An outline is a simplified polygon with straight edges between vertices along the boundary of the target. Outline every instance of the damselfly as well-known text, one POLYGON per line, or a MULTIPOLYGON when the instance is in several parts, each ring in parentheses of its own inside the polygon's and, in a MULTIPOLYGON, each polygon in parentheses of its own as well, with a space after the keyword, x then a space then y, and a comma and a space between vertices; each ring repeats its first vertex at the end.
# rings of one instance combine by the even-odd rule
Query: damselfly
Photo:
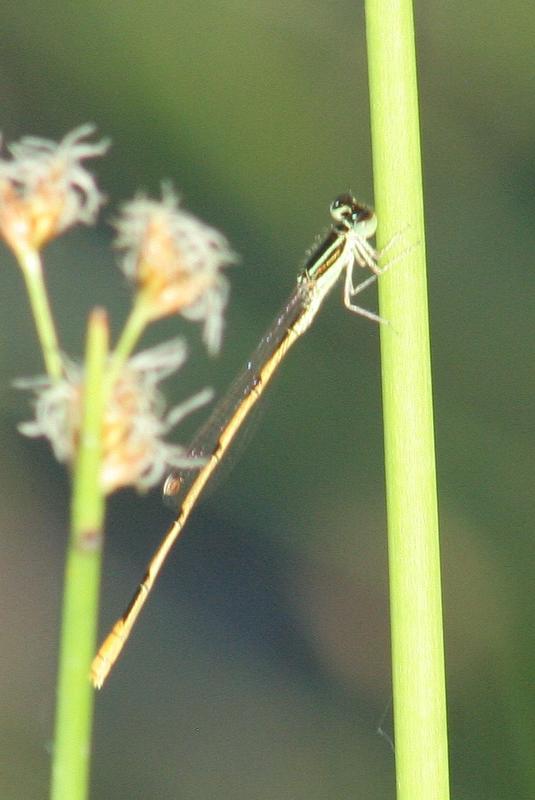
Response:
POLYGON ((169 474, 164 486, 164 497, 176 510, 177 515, 151 560, 144 576, 123 616, 117 621, 93 660, 91 671, 91 679, 95 687, 100 688, 118 657, 125 643, 170 550, 181 532, 203 489, 225 455, 238 431, 292 345, 311 325, 325 298, 340 276, 344 273, 344 303, 349 310, 376 321, 382 321, 379 316, 354 304, 354 297, 372 283, 385 270, 378 267, 378 253, 368 241, 376 232, 377 221, 374 212, 347 193, 338 197, 330 206, 332 226, 324 241, 316 248, 298 277, 296 288, 255 351, 243 372, 232 385, 228 393, 218 404, 191 444, 188 454, 204 462, 202 466, 169 474), (362 282, 355 284, 355 268, 368 268, 372 274, 362 282))

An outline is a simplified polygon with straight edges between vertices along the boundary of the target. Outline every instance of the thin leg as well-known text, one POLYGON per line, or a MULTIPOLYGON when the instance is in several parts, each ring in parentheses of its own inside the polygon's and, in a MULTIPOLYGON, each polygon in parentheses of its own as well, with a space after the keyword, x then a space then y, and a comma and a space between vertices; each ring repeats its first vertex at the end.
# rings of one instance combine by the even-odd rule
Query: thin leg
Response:
POLYGON ((391 249, 393 245, 403 237, 403 231, 394 235, 387 244, 381 251, 375 251, 370 247, 365 249, 357 243, 353 250, 353 259, 352 263, 348 265, 346 274, 345 291, 347 296, 352 297, 367 287, 373 279, 381 276, 399 261, 407 256, 418 244, 418 242, 411 245, 385 264, 382 268, 378 266, 377 261, 387 252, 391 249), (353 277, 354 267, 369 268, 373 273, 373 277, 355 286, 353 277))
POLYGON ((377 279, 377 275, 373 274, 356 286, 353 285, 352 273, 355 262, 347 265, 344 289, 344 303, 347 309, 354 313, 361 315, 373 321, 380 323, 388 324, 388 321, 373 312, 358 306, 352 303, 352 298, 370 285, 377 279))
POLYGON ((355 286, 353 283, 353 272, 354 262, 353 265, 348 265, 346 272, 345 287, 344 294, 348 297, 353 297, 365 289, 370 285, 377 280, 378 275, 375 273, 360 283, 355 286))
MULTIPOLYGON (((378 267, 377 275, 382 275, 399 261, 403 259, 421 243, 418 241, 409 245, 392 259, 387 262, 384 267, 380 268, 378 267)), ((377 251, 376 257, 379 261, 395 244, 404 238, 404 232, 411 227, 408 223, 401 231, 393 235, 389 241, 381 251, 377 251)))
POLYGON ((388 320, 382 317, 377 314, 361 307, 354 305, 348 300, 344 297, 344 302, 347 309, 353 313, 355 313, 365 317, 375 322, 388 325, 390 324, 388 320))
POLYGON ((377 251, 377 259, 382 258, 396 243, 402 239, 404 235, 404 230, 405 232, 410 225, 406 225, 401 231, 399 231, 393 235, 385 246, 379 251, 377 251))

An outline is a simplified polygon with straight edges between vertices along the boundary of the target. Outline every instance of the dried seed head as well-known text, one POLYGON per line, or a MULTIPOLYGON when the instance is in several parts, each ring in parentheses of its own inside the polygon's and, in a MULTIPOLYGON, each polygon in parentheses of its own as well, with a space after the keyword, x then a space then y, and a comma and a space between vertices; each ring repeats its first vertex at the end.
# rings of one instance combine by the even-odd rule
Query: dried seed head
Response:
POLYGON ((94 178, 80 163, 84 159, 103 155, 110 145, 106 140, 96 143, 81 141, 95 131, 94 125, 85 124, 67 134, 60 143, 35 137, 25 137, 7 147, 12 159, 0 159, 0 232, 6 242, 17 255, 27 249, 38 250, 69 227, 79 222, 92 224, 104 199, 97 187, 94 178))
MULTIPOLYGON (((164 398, 158 388, 158 383, 179 368, 186 360, 186 349, 182 340, 172 340, 132 357, 115 383, 106 405, 102 436, 101 486, 106 495, 125 486, 136 486, 141 492, 160 482, 168 469, 200 466, 199 460, 189 457, 184 447, 165 442, 163 437, 189 413, 209 401, 212 395, 211 390, 204 390, 166 413, 164 398)), ((21 388, 32 389, 36 395, 34 420, 21 424, 19 430, 30 437, 44 436, 48 438, 59 461, 73 464, 79 443, 83 396, 83 370, 73 362, 65 362, 65 379, 53 382, 47 378, 20 380, 16 384, 21 388)))
POLYGON ((116 245, 124 254, 121 267, 125 273, 138 286, 139 300, 145 304, 152 320, 178 313, 189 319, 204 322, 204 340, 210 352, 216 353, 220 346, 223 323, 223 314, 228 296, 228 284, 221 272, 222 268, 237 260, 223 235, 180 208, 178 198, 169 186, 163 185, 161 202, 140 195, 123 207, 121 215, 115 224, 117 231, 116 245))

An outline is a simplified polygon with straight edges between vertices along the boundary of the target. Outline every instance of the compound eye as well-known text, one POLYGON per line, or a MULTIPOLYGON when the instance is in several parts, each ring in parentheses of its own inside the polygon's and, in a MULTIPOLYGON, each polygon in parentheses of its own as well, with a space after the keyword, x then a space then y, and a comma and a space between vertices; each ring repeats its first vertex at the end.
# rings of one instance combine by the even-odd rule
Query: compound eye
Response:
POLYGON ((353 230, 362 238, 368 239, 375 234, 377 226, 377 219, 375 213, 365 205, 358 205, 358 207, 354 209, 353 226, 353 230))
POLYGON ((332 217, 335 222, 348 222, 352 219, 354 210, 355 202, 354 198, 348 194, 342 194, 333 201, 330 207, 330 212, 332 217))
POLYGON ((375 217, 375 212, 366 206, 362 205, 356 205, 353 211, 353 218, 355 222, 368 222, 375 217))

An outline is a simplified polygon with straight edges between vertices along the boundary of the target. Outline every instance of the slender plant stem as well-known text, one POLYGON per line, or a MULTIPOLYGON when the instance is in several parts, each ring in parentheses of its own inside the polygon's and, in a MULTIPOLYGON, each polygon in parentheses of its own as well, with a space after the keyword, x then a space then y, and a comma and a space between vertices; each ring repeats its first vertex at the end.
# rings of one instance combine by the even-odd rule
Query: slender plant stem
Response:
POLYGON ((44 281, 41 260, 38 252, 30 248, 17 251, 17 257, 23 273, 39 339, 47 372, 50 377, 56 380, 62 376, 62 362, 53 318, 44 281))
POLYGON ((131 354, 149 321, 149 317, 147 311, 147 304, 139 300, 139 294, 132 309, 115 348, 111 356, 106 378, 109 386, 111 387, 131 354))
POLYGON ((366 0, 366 13, 376 210, 379 222, 379 245, 402 231, 400 249, 407 251, 380 281, 380 312, 391 324, 382 326, 381 339, 388 523, 395 746, 398 800, 447 800, 449 794, 447 736, 440 569, 429 339, 418 108, 412 8, 410 0, 366 0))
POLYGON ((71 533, 66 562, 58 679, 55 738, 53 758, 51 796, 52 800, 82 800, 88 796, 94 692, 89 681, 89 671, 96 641, 102 546, 102 533, 105 510, 105 501, 100 487, 102 426, 105 399, 104 378, 108 347, 108 327, 105 312, 97 309, 90 316, 86 353, 83 417, 79 448, 74 470, 71 509, 71 533))

